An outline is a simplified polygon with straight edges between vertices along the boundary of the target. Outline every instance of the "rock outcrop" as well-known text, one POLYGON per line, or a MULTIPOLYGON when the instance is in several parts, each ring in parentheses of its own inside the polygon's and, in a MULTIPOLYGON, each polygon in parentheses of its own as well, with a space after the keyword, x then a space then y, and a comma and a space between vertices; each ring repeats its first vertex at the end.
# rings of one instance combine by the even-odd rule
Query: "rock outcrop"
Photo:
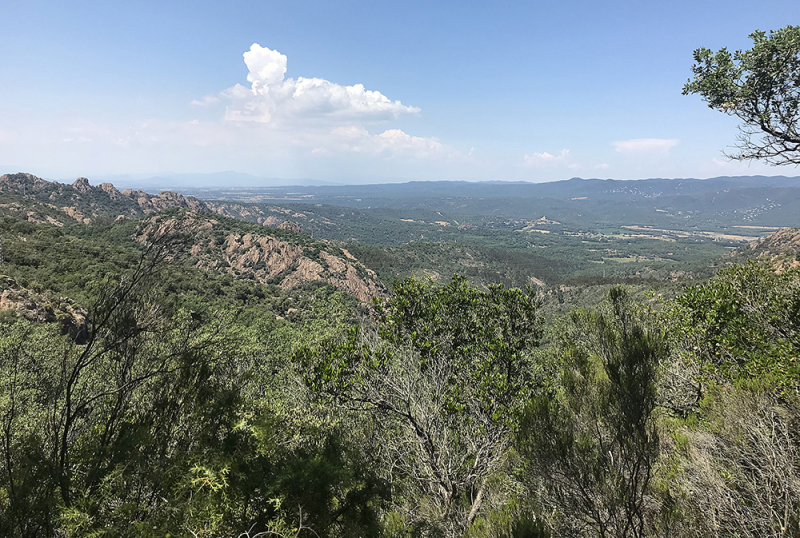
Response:
POLYGON ((762 260, 766 260, 780 273, 787 269, 800 266, 800 228, 783 228, 775 232, 749 244, 750 245, 739 250, 738 254, 743 254, 748 257, 757 257, 762 260))
POLYGON ((387 291, 375 274, 340 249, 328 243, 314 240, 306 236, 306 244, 286 240, 269 234, 255 231, 245 232, 227 230, 224 222, 203 214, 189 212, 180 217, 156 215, 148 219, 138 240, 145 243, 164 234, 179 233, 185 234, 189 242, 185 247, 187 253, 197 266, 207 270, 227 272, 236 276, 246 275, 264 284, 274 284, 285 290, 289 290, 308 282, 319 282, 328 284, 365 302, 377 297, 386 295, 387 291))
POLYGON ((91 192, 92 187, 89 183, 87 178, 81 177, 75 180, 72 185, 72 188, 81 193, 86 194, 91 192))
POLYGON ((199 212, 210 212, 208 206, 203 202, 193 197, 187 197, 175 192, 165 191, 155 195, 139 190, 118 190, 110 183, 103 183, 98 186, 92 186, 86 178, 78 178, 70 185, 47 181, 27 173, 0 175, 0 195, 12 196, 23 200, 27 215, 8 203, 0 203, 0 215, 6 214, 34 222, 50 222, 54 220, 64 224, 73 219, 83 223, 90 223, 101 217, 116 218, 121 215, 125 217, 136 218, 170 208, 184 208, 199 212))
POLYGON ((81 344, 85 342, 88 335, 86 323, 87 312, 70 299, 64 297, 54 298, 45 293, 38 293, 18 285, 16 281, 6 276, 0 275, 0 311, 11 311, 28 320, 40 323, 60 323, 62 334, 68 334, 76 343, 81 344))

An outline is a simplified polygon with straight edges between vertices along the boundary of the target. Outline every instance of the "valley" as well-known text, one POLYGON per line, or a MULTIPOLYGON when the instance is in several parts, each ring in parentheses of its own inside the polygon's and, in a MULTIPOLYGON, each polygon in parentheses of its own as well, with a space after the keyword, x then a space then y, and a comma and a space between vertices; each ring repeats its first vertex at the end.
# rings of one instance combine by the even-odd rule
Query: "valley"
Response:
MULTIPOLYGON (((800 266, 800 186, 787 179, 735 178, 631 183, 570 180, 550 185, 425 184, 151 193, 80 179, 68 185, 26 174, 0 175, 0 451, 5 461, 0 480, 0 534, 86 536, 86 530, 152 538, 164 529, 223 537, 238 529, 260 528, 286 538, 304 524, 308 535, 409 537, 431 525, 450 536, 508 537, 526 527, 530 537, 545 537, 574 520, 558 512, 531 526, 529 515, 541 509, 535 487, 562 453, 539 453, 568 433, 547 414, 555 401, 575 429, 589 419, 588 443, 654 438, 621 436, 611 429, 619 398, 639 397, 632 406, 649 414, 638 428, 663 428, 662 445, 674 464, 691 471, 699 465, 679 448, 684 438, 713 459, 696 422, 738 406, 713 386, 736 392, 752 376, 786 394, 796 390, 797 276, 800 266), (607 391, 599 419, 585 416, 593 407, 571 407, 568 398, 595 398, 593 391, 607 391), (434 471, 455 484, 455 499, 427 486, 434 471), (630 342, 638 356, 623 378, 614 373, 630 342), (686 212, 673 209, 686 193, 705 200, 686 212), (469 493, 475 486, 492 490, 486 499, 469 493), (651 376, 644 386, 635 376, 651 376)), ((617 463, 604 463, 603 476, 623 476, 634 462, 616 447, 617 463)), ((650 491, 654 518, 666 517, 672 501, 658 490, 650 491)), ((638 447, 650 472, 660 473, 660 454, 650 446, 638 447)), ((654 474, 658 487, 691 488, 667 475, 654 474)), ((725 421, 752 430, 751 411, 725 421)), ((689 497, 682 506, 695 515, 703 498, 689 497)), ((701 528, 687 514, 684 529, 701 528)), ((578 458, 558 465, 583 465, 578 458)))

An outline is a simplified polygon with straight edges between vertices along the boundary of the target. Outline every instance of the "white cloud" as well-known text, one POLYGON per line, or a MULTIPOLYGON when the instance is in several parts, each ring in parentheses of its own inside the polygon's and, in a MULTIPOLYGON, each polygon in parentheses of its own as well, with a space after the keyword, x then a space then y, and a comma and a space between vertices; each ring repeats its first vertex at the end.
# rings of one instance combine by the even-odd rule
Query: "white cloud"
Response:
POLYGON ((270 174, 292 177, 329 177, 366 170, 386 170, 378 174, 402 177, 442 177, 463 164, 466 157, 450 146, 433 137, 415 136, 397 128, 392 120, 401 115, 415 114, 420 110, 389 99, 379 92, 366 90, 363 85, 344 86, 318 78, 286 78, 287 56, 254 44, 244 56, 248 71, 247 83, 235 85, 219 93, 197 98, 191 105, 206 108, 218 104, 218 108, 179 120, 140 118, 118 123, 98 123, 82 120, 47 128, 34 128, 27 122, 23 127, 11 123, 7 117, 0 120, 0 162, 36 162, 36 156, 47 153, 58 166, 84 170, 83 176, 96 169, 107 173, 199 169, 241 169, 247 171, 270 170, 270 174))
POLYGON ((527 166, 541 167, 554 165, 562 163, 567 160, 569 153, 569 149, 563 149, 557 156, 546 152, 542 153, 532 153, 534 154, 524 156, 524 164, 527 166))
POLYGON ((418 137, 409 135, 398 129, 392 129, 384 132, 377 136, 378 145, 382 151, 390 150, 394 153, 410 152, 416 156, 422 158, 435 156, 451 151, 435 138, 418 137))
MULTIPOLYGON (((222 102, 226 104, 224 121, 183 126, 162 124, 158 129, 162 135, 180 137, 184 141, 199 145, 228 144, 237 139, 239 145, 264 146, 265 153, 303 153, 321 158, 340 154, 357 154, 388 159, 401 156, 416 159, 461 156, 459 152, 435 138, 413 136, 398 129, 384 127, 380 134, 370 134, 367 127, 408 114, 418 114, 420 109, 391 100, 380 92, 368 90, 361 84, 345 86, 320 78, 287 78, 287 55, 254 43, 243 55, 249 85, 236 84, 214 95, 209 95, 191 102, 195 106, 206 107, 222 102)), ((142 136, 136 136, 136 143, 141 143, 142 136)))
POLYGON ((679 144, 679 140, 675 139, 666 139, 648 138, 646 139, 633 139, 613 142, 614 146, 617 152, 622 153, 655 153, 666 154, 672 148, 679 144))
POLYGON ((437 138, 412 136, 399 129, 390 129, 376 135, 370 135, 368 131, 362 127, 356 126, 342 126, 332 130, 332 143, 338 150, 377 155, 390 156, 409 156, 419 159, 426 159, 438 157, 455 157, 460 155, 455 149, 448 145, 441 143, 437 138))
POLYGON ((368 131, 362 127, 358 126, 348 125, 350 126, 343 126, 333 129, 331 133, 335 136, 340 138, 351 139, 357 139, 365 136, 369 136, 368 131))
POLYGON ((82 137, 69 137, 62 139, 62 143, 87 143, 92 141, 93 140, 89 138, 80 136, 82 137))
POLYGON ((219 97, 212 95, 208 95, 198 100, 192 100, 190 104, 194 106, 206 107, 211 106, 220 102, 219 97))
MULTIPOLYGON (((361 83, 346 87, 320 78, 285 78, 288 57, 275 50, 254 44, 243 56, 249 72, 247 78, 251 84, 250 88, 238 84, 221 92, 218 96, 229 101, 225 117, 228 121, 244 121, 265 123, 288 122, 306 119, 350 121, 354 119, 369 120, 395 119, 404 114, 417 114, 420 108, 404 105, 399 101, 393 101, 378 91, 367 90, 361 83)), ((212 104, 212 98, 208 96, 192 103, 199 105, 212 104)))

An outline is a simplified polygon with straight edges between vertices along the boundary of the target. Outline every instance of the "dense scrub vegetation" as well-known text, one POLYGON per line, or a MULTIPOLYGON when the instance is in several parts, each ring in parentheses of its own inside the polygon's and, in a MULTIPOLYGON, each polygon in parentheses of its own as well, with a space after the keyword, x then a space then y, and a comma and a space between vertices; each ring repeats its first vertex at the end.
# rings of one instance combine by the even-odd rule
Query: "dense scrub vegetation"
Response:
MULTIPOLYGON (((185 250, 193 239, 179 229, 143 237, 138 220, 59 227, 6 218, 0 224, 3 311, 0 323, 0 536, 341 536, 541 537, 546 536, 800 536, 800 268, 749 262, 728 266, 711 279, 658 295, 608 285, 592 288, 560 287, 542 291, 499 286, 475 287, 463 276, 444 283, 413 276, 395 283, 392 294, 369 307, 319 280, 289 289, 198 264, 185 250)), ((281 231, 284 240, 335 250, 298 234, 281 231)))

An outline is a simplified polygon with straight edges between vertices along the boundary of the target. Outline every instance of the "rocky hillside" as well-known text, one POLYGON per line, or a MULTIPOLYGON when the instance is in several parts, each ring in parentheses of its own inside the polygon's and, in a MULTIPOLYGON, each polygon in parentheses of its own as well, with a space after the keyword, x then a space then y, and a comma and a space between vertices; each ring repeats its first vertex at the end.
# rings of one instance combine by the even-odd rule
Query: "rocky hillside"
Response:
MULTIPOLYGON (((143 219, 135 235, 136 241, 146 242, 155 236, 174 231, 183 233, 186 253, 193 265, 209 271, 227 273, 236 277, 279 286, 282 290, 290 290, 311 282, 326 283, 365 302, 385 294, 386 290, 373 272, 360 263, 348 252, 329 242, 315 240, 305 234, 295 222, 285 219, 246 215, 246 208, 211 207, 198 199, 167 191, 155 195, 135 190, 119 190, 109 183, 93 186, 84 178, 79 178, 71 185, 47 181, 30 174, 20 173, 0 176, 0 217, 9 217, 15 220, 61 227, 70 223, 111 225, 116 229, 120 222, 143 219)), ((1 309, 21 310, 25 302, 17 292, 9 291, 1 309)))
POLYGON ((202 212, 210 210, 204 203, 192 197, 185 197, 178 193, 167 191, 154 195, 138 190, 117 190, 111 183, 104 183, 98 186, 91 186, 86 178, 79 178, 70 185, 47 181, 27 173, 0 175, 0 216, 9 216, 26 221, 62 225, 76 221, 86 224, 104 219, 136 218, 169 208, 178 207, 202 212))
POLYGON ((296 231, 283 229, 266 231, 263 227, 187 210, 177 215, 168 214, 156 215, 146 219, 137 240, 146 242, 166 234, 178 233, 187 238, 185 249, 193 265, 211 271, 227 272, 235 277, 253 279, 263 284, 274 284, 286 291, 310 282, 326 283, 365 302, 370 301, 373 297, 385 295, 386 290, 373 272, 362 265, 346 250, 324 241, 318 241, 296 231))
POLYGON ((46 291, 35 291, 24 287, 11 278, 0 275, 0 312, 12 311, 24 318, 33 321, 44 323, 59 323, 64 334, 69 334, 77 343, 82 343, 86 336, 86 311, 69 298, 56 296, 46 291))
POLYGON ((775 268, 779 272, 791 267, 796 267, 800 266, 800 228, 782 228, 776 232, 760 239, 741 249, 740 253, 748 257, 755 257, 768 260, 775 268))

